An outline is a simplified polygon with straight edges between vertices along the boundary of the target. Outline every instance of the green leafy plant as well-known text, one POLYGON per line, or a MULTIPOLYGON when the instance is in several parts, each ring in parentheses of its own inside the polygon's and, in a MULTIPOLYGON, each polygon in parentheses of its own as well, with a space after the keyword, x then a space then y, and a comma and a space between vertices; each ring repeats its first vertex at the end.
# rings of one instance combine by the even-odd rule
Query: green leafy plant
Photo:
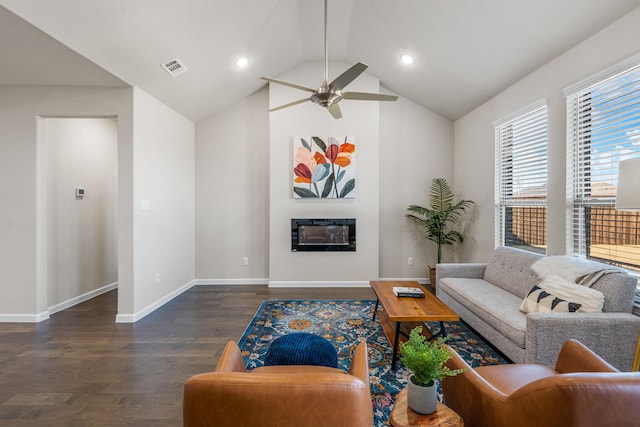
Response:
POLYGON ((452 370, 444 364, 452 357, 447 348, 442 345, 446 340, 446 338, 438 338, 429 342, 422 334, 422 327, 417 325, 410 333, 408 340, 400 344, 401 359, 406 368, 410 370, 413 374, 413 382, 418 385, 430 387, 435 379, 440 380, 447 376, 454 376, 465 371, 462 369, 452 370))
POLYGON ((462 200, 454 204, 454 196, 453 191, 447 182, 444 178, 436 178, 432 180, 430 191, 430 208, 423 207, 416 205, 410 205, 407 210, 410 212, 405 215, 420 227, 427 239, 433 241, 437 246, 437 263, 441 262, 443 245, 448 245, 463 241, 463 237, 461 233, 456 230, 449 230, 448 227, 454 225, 462 216, 466 211, 474 205, 474 202, 470 200, 462 200))

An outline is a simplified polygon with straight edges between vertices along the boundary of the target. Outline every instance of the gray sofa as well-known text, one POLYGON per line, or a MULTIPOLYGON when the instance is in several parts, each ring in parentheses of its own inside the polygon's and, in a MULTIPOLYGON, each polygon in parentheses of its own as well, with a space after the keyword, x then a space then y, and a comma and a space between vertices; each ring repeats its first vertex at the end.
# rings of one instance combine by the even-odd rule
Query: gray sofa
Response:
MULTIPOLYGON (((591 287, 602 292, 605 297, 603 312, 595 313, 524 313, 519 310, 520 305, 532 287, 541 281, 530 266, 543 256, 514 248, 498 247, 489 263, 438 264, 436 268, 436 296, 460 315, 463 320, 515 363, 535 363, 554 367, 562 344, 569 338, 577 339, 619 369, 629 371, 632 365, 636 344, 640 330, 640 317, 632 314, 633 300, 637 279, 629 274, 619 273, 606 274, 591 287)), ((602 263, 603 269, 611 267, 602 263)))

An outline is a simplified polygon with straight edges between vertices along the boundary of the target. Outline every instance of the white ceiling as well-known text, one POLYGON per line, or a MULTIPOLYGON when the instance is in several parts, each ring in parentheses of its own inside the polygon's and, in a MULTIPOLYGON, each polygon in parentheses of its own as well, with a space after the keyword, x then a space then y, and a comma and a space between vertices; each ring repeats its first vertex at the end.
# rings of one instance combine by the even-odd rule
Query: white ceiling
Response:
MULTIPOLYGON (((0 0, 0 4, 44 32, 40 31, 0 7, 0 55, 3 65, 0 72, 0 85, 130 85, 139 87, 194 121, 199 121, 235 103, 264 86, 260 76, 277 76, 307 61, 323 61, 323 0, 0 0), (188 67, 188 71, 172 79, 159 65, 178 56, 188 67), (240 56, 247 56, 251 62, 245 70, 238 70, 233 63, 240 56)), ((329 54, 331 61, 352 64, 359 61, 368 63, 370 73, 380 79, 383 86, 450 119, 458 118, 529 73, 640 5, 638 0, 329 0, 329 54), (404 52, 413 53, 417 62, 411 67, 402 66, 397 58, 404 52)), ((318 80, 298 83, 317 88, 322 83, 323 67, 318 63, 318 80)), ((330 80, 345 70, 329 68, 330 80)))

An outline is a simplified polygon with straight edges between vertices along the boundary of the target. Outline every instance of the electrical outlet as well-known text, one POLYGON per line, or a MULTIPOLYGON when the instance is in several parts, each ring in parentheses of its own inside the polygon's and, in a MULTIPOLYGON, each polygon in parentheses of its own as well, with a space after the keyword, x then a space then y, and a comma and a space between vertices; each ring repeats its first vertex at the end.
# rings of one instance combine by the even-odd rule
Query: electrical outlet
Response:
POLYGON ((414 257, 410 256, 409 258, 408 256, 408 265, 414 265, 414 257))
POLYGON ((245 266, 249 265, 249 261, 248 257, 243 257, 242 262, 243 265, 245 266))
POLYGON ((160 283, 160 275, 159 273, 155 275, 155 283, 158 284, 160 283))

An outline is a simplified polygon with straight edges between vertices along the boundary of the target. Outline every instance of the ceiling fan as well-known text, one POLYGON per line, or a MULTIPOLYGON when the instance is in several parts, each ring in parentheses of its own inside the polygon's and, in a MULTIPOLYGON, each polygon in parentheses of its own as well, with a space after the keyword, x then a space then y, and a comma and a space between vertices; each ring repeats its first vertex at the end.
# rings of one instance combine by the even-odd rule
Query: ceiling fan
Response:
POLYGON ((359 62, 341 74, 330 83, 328 83, 328 58, 327 35, 327 0, 324 0, 324 80, 320 88, 316 89, 268 77, 261 77, 261 79, 274 83, 287 86, 312 93, 310 97, 302 99, 270 109, 269 111, 274 111, 286 108, 310 101, 328 109, 332 116, 336 119, 342 118, 342 113, 338 104, 342 99, 353 100, 395 101, 399 98, 397 96, 360 92, 342 92, 342 90, 368 68, 366 64, 359 62))

